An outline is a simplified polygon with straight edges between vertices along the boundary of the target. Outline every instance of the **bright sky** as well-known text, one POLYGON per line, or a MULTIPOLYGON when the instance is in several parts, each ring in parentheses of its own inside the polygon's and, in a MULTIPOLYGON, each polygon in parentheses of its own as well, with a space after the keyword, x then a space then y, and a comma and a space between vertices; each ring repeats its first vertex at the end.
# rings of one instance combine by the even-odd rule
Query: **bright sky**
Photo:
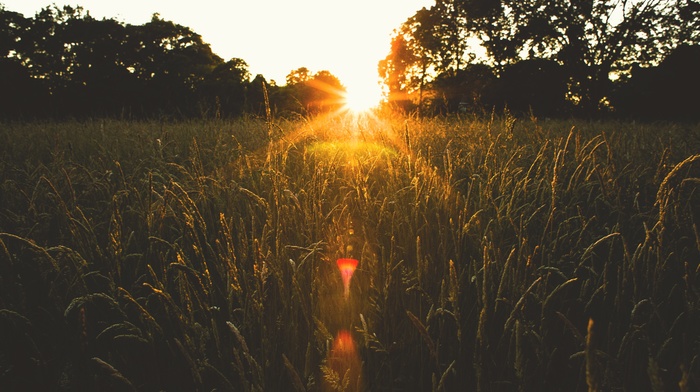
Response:
POLYGON ((349 90, 374 88, 378 84, 377 63, 389 52, 391 32, 421 8, 434 4, 434 0, 206 0, 185 1, 159 0, 77 0, 73 1, 53 0, 0 0, 7 10, 19 12, 30 17, 49 4, 81 6, 98 20, 105 17, 132 24, 145 24, 156 11, 162 18, 189 27, 211 45, 213 51, 226 60, 236 57, 247 61, 251 75, 262 74, 269 80, 284 84, 286 75, 293 69, 305 66, 313 72, 327 70, 336 75, 349 90))

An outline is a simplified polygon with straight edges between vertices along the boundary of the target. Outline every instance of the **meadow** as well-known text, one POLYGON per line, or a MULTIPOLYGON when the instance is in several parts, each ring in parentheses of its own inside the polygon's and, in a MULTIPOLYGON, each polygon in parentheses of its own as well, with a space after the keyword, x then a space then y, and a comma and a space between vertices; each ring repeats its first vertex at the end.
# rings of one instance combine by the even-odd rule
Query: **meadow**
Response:
POLYGON ((459 391, 690 391, 700 389, 700 133, 698 125, 516 118, 506 112, 482 119, 469 117, 432 118, 341 114, 314 118, 218 119, 174 122, 105 120, 0 123, 0 390, 279 391, 459 391), (336 260, 347 256, 349 244, 358 262, 346 296, 336 260))

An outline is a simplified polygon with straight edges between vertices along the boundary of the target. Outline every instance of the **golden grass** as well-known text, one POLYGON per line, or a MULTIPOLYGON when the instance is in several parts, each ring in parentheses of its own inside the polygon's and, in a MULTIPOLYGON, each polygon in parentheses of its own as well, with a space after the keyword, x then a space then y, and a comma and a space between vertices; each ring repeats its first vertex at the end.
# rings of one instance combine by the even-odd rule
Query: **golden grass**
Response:
POLYGON ((516 119, 508 114, 486 120, 401 118, 383 115, 361 117, 331 116, 291 121, 271 118, 170 123, 106 121, 0 124, 0 348, 0 389, 94 389, 111 387, 145 390, 312 390, 464 390, 655 390, 677 386, 684 391, 700 386, 699 333, 700 213, 700 133, 698 126, 516 119), (346 301, 336 261, 347 246, 348 226, 360 240, 359 260, 346 301), (341 330, 362 360, 362 373, 338 370, 331 351, 341 330))

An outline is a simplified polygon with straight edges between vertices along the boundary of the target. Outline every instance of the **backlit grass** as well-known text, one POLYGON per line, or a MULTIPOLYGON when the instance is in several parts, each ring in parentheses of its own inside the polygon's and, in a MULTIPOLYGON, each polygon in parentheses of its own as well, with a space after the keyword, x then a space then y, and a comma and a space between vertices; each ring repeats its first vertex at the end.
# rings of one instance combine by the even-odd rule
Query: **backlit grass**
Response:
POLYGON ((700 129, 690 125, 550 121, 514 118, 507 114, 487 120, 332 116, 294 121, 245 119, 170 123, 103 120, 53 123, 4 123, 0 128, 0 386, 2 390, 251 390, 483 390, 694 390, 700 387, 700 269, 700 129), (336 260, 347 256, 349 243, 358 261, 346 296, 336 260))

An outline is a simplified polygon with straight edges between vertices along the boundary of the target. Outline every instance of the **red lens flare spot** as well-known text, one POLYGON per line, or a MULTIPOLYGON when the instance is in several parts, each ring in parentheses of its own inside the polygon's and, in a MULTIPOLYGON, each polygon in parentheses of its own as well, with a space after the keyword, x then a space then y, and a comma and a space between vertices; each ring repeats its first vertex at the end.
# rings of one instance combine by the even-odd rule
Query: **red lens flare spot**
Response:
POLYGON ((342 357, 349 356, 356 356, 356 349, 354 341, 352 335, 349 331, 345 330, 340 330, 337 335, 333 343, 332 350, 333 355, 342 357))
POLYGON ((347 301, 349 294, 350 282, 353 274, 358 264, 358 260, 350 258, 340 258, 336 262, 341 274, 342 279, 344 288, 344 296, 347 301))
MULTIPOLYGON (((347 390, 354 391, 360 391, 365 389, 362 386, 362 364, 354 341, 351 333, 347 330, 339 330, 333 342, 332 348, 329 354, 327 364, 348 386, 347 390)), ((338 390, 327 385, 321 390, 338 390)))

